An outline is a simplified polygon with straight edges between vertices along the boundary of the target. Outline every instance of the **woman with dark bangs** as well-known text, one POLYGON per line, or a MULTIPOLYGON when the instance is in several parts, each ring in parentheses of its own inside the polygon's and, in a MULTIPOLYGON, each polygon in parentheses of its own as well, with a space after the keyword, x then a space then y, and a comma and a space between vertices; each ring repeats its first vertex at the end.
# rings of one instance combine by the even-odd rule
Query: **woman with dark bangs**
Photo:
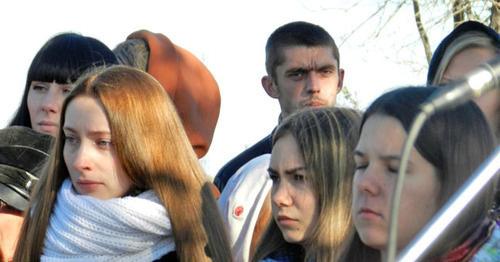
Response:
POLYGON ((32 128, 36 131, 56 136, 59 129, 59 122, 61 106, 64 99, 73 88, 73 84, 76 80, 83 72, 92 67, 106 65, 117 64, 116 57, 109 48, 97 39, 92 38, 73 33, 64 33, 55 36, 47 41, 34 58, 29 69, 25 89, 20 106, 10 123, 9 126, 24 126, 32 128))
POLYGON ((72 33, 64 33, 55 36, 46 42, 36 55, 31 64, 29 69, 25 88, 21 103, 8 128, 0 131, 4 135, 0 149, 0 193, 0 260, 9 260, 13 254, 31 192, 38 179, 41 168, 47 160, 53 139, 58 134, 59 128, 61 106, 65 98, 73 88, 73 82, 88 69, 97 66, 117 64, 116 58, 110 49, 99 40, 72 33), (17 150, 14 158, 9 156, 13 150, 17 150))

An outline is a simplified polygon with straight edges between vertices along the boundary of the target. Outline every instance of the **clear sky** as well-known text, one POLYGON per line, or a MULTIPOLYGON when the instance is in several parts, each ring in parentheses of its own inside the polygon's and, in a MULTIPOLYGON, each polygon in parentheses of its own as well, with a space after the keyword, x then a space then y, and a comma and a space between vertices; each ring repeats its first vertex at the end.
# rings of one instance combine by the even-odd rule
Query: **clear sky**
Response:
MULTIPOLYGON (((52 0, 36 1, 0 1, 0 25, 2 36, 0 47, 0 72, 3 82, 0 93, 0 124, 5 127, 20 102, 26 79, 27 70, 38 49, 51 37, 62 32, 74 32, 99 39, 112 49, 134 31, 144 29, 163 34, 170 38, 172 42, 190 51, 205 63, 218 82, 221 94, 221 112, 210 151, 202 161, 202 165, 209 175, 213 176, 224 163, 271 132, 278 120, 279 106, 277 101, 267 96, 260 84, 261 77, 265 74, 264 61, 264 47, 268 36, 278 27, 288 22, 302 20, 320 25, 330 33, 340 46, 341 66, 346 71, 344 84, 356 97, 362 110, 383 91, 405 85, 421 85, 425 83, 425 59, 423 51, 417 44, 412 48, 402 48, 413 41, 418 41, 415 23, 410 8, 396 17, 397 21, 382 38, 366 40, 366 35, 374 32, 376 23, 369 23, 362 31, 345 40, 347 35, 376 8, 375 1, 368 1, 355 9, 347 11, 345 1, 307 0, 263 0, 243 1, 225 0, 139 1, 119 0, 56 1, 52 0), (416 73, 413 67, 401 62, 409 60, 415 62, 423 70, 416 73)), ((452 30, 450 24, 444 31, 452 30)), ((437 45, 437 38, 432 47, 437 45)), ((344 104, 340 97, 340 104, 344 104)))

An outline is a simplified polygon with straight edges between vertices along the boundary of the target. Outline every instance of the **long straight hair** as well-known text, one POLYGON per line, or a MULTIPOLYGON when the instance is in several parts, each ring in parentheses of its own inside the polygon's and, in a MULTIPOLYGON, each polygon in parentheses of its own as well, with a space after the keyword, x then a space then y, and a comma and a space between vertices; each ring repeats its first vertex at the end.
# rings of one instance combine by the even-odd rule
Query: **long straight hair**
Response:
MULTIPOLYGON (((139 70, 123 66, 114 66, 88 75, 78 81, 75 88, 65 101, 63 107, 60 127, 64 125, 66 108, 75 97, 86 96, 98 99, 103 105, 109 120, 113 142, 119 161, 133 187, 144 190, 151 189, 157 192, 170 217, 178 258, 182 261, 224 261, 231 261, 231 255, 220 212, 209 183, 188 140, 171 100, 158 82, 146 73, 139 70)), ((56 194, 64 180, 69 177, 68 170, 63 159, 63 152, 65 137, 61 129, 55 150, 47 172, 39 182, 27 217, 24 223, 16 254, 15 261, 34 261, 39 260, 43 247, 46 231, 56 198, 56 194)))
MULTIPOLYGON (((438 196, 438 206, 442 207, 463 184, 495 148, 495 139, 491 129, 480 109, 472 101, 454 109, 435 113, 424 125, 414 146, 419 153, 436 169, 436 173, 441 186, 438 196)), ((496 189, 497 178, 490 182, 475 199, 452 224, 450 228, 441 236, 431 250, 427 252, 425 261, 444 255, 460 245, 469 237, 488 216, 493 203, 496 189)), ((438 89, 434 87, 408 87, 391 91, 382 95, 370 105, 364 114, 361 129, 368 118, 376 114, 394 117, 401 123, 405 131, 409 131, 413 120, 419 110, 419 105, 438 89)), ((360 242, 360 238, 356 236, 351 246, 343 257, 359 257, 360 253, 373 254, 372 249, 360 242)), ((351 261, 349 258, 343 261, 351 261)))
POLYGON ((303 246, 286 242, 274 219, 271 220, 258 245, 252 261, 257 261, 274 253, 283 251, 287 253, 294 253, 305 260, 313 259, 317 261, 334 261, 337 256, 340 245, 345 240, 352 225, 351 205, 352 199, 351 193, 355 165, 353 158, 353 154, 358 138, 358 132, 361 120, 361 114, 354 110, 345 108, 322 108, 320 109, 308 109, 294 114, 285 119, 278 127, 273 137, 273 145, 285 135, 290 133, 296 140, 308 173, 307 179, 309 179, 317 195, 319 210, 318 220, 315 224, 310 239, 303 246))

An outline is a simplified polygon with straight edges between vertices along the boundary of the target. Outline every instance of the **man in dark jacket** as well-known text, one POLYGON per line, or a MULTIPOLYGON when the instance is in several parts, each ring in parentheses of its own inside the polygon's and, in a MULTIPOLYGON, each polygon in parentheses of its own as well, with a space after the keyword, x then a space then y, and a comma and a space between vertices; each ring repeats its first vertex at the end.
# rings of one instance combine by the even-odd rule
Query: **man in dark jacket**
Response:
MULTIPOLYGON (((334 106, 337 94, 341 91, 343 82, 344 70, 339 67, 340 60, 338 48, 329 33, 319 26, 305 22, 293 22, 284 25, 275 30, 268 39, 266 46, 266 70, 268 75, 264 76, 261 81, 263 88, 270 97, 278 99, 281 109, 280 120, 303 108, 334 106)), ((242 166, 255 157, 271 152, 272 133, 231 160, 222 167, 214 178, 214 183, 221 192, 232 175, 242 166)))

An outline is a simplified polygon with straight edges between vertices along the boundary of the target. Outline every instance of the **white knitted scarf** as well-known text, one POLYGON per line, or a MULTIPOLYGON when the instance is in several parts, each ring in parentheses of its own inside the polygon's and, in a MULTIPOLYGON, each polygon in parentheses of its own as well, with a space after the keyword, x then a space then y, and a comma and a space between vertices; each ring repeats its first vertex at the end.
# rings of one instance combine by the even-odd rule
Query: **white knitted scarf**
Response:
POLYGON ((58 193, 57 198, 47 231, 41 261, 150 261, 158 259, 169 252, 175 250, 175 246, 173 238, 171 224, 165 209, 155 192, 151 190, 142 193, 134 197, 115 198, 107 200, 102 200, 87 196, 79 195, 73 188, 70 180, 66 179, 58 193))

